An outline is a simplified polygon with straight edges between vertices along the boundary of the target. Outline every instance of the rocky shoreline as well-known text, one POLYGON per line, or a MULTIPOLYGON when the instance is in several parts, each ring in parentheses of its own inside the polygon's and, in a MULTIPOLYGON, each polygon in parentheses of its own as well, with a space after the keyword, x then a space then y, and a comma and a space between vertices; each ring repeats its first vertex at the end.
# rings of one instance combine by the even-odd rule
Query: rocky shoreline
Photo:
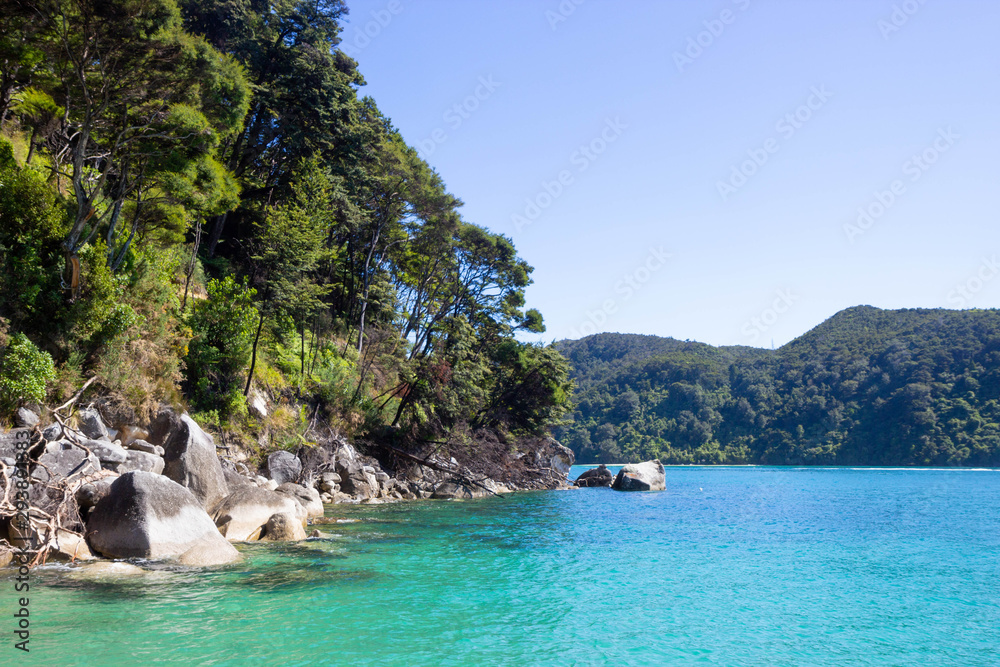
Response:
POLYGON ((354 445, 338 435, 296 452, 275 450, 257 470, 226 451, 187 414, 163 405, 151 423, 108 426, 100 411, 92 405, 65 419, 51 411, 45 420, 25 407, 18 411, 18 427, 0 436, 0 567, 16 562, 33 566, 50 560, 75 561, 131 559, 161 561, 198 567, 228 564, 240 558, 234 542, 305 540, 311 521, 321 521, 327 505, 342 503, 380 503, 424 499, 462 500, 523 490, 567 488, 574 453, 551 438, 539 439, 512 454, 517 466, 495 466, 501 479, 474 472, 453 458, 392 450, 395 467, 389 473, 375 457, 363 455, 354 445))

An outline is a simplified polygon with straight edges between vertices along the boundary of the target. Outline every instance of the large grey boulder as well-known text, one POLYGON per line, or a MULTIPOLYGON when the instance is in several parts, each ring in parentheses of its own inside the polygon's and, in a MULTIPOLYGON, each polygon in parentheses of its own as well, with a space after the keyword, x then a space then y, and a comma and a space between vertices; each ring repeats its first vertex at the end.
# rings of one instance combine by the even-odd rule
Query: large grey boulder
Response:
POLYGON ((163 476, 136 470, 121 476, 111 485, 108 495, 98 502, 88 520, 87 537, 94 550, 106 557, 115 558, 170 559, 183 564, 200 566, 224 564, 239 559, 239 553, 222 537, 194 494, 186 488, 163 476))
POLYGON ((286 513, 296 515, 299 509, 298 504, 290 497, 265 489, 248 485, 237 488, 217 506, 212 517, 221 535, 231 541, 245 541, 258 539, 264 526, 272 515, 286 513))
POLYGON ((602 464, 598 467, 587 470, 580 474, 574 483, 578 487, 584 488, 587 487, 610 487, 614 480, 614 476, 606 465, 602 464))
POLYGON ((168 408, 159 414, 152 428, 151 442, 162 446, 164 450, 164 475, 191 490, 207 511, 211 511, 229 492, 220 461, 217 456, 213 438, 186 414, 178 415, 168 408))
POLYGON ((110 469, 113 469, 127 460, 127 451, 119 445, 106 440, 101 440, 89 439, 82 442, 82 446, 93 452, 104 465, 110 469))
POLYGON ((621 491, 660 491, 665 490, 665 471, 659 460, 654 460, 635 464, 624 465, 615 478, 612 488, 621 491))
POLYGON ((290 497, 298 503, 303 509, 307 518, 319 517, 324 515, 324 508, 318 491, 314 489, 291 483, 285 483, 280 485, 276 488, 275 492, 290 497))
POLYGON ((79 429, 86 437, 94 440, 109 439, 109 432, 101 417, 100 413, 95 408, 81 408, 77 414, 79 429))
POLYGON ((271 479, 275 480, 279 485, 290 482, 297 482, 302 469, 301 461, 293 454, 287 451, 277 451, 268 456, 268 473, 271 479))
POLYGON ((117 469, 119 473, 123 474, 128 472, 137 471, 151 472, 155 474, 162 474, 165 466, 165 462, 163 458, 154 454, 136 450, 128 450, 126 461, 120 464, 117 469))
POLYGON ((37 464, 31 475, 34 481, 53 484, 59 480, 73 474, 87 475, 95 473, 101 470, 101 463, 96 455, 88 453, 68 440, 62 440, 47 444, 44 451, 38 459, 37 464))

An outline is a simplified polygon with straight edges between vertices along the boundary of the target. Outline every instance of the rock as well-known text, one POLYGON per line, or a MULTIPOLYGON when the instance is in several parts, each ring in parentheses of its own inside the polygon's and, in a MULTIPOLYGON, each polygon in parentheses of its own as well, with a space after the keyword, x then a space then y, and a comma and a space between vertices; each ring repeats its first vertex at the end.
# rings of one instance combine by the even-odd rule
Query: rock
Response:
POLYGON ((133 446, 136 441, 141 441, 152 447, 147 441, 150 436, 149 432, 145 429, 132 425, 122 426, 119 436, 124 447, 128 449, 138 449, 141 451, 149 451, 149 453, 157 453, 157 452, 146 450, 140 447, 133 446))
POLYGON ((162 451, 162 448, 152 444, 145 440, 140 438, 132 440, 126 445, 127 449, 132 450, 145 452, 150 454, 159 455, 158 449, 162 451))
POLYGON ((86 511, 95 506, 110 492, 111 485, 115 478, 105 478, 86 484, 82 485, 75 491, 75 498, 77 503, 82 511, 86 511))
POLYGON ((323 516, 324 510, 319 492, 314 489, 291 483, 286 483, 278 486, 276 492, 290 497, 298 503, 305 511, 307 518, 323 516))
POLYGON ((214 513, 213 518, 219 532, 229 541, 244 541, 257 539, 262 528, 272 515, 286 513, 295 515, 299 506, 292 498, 259 487, 248 486, 237 488, 219 504, 214 513))
POLYGON ((56 544, 53 550, 49 551, 49 556, 57 560, 70 561, 80 561, 93 560, 94 557, 84 538, 75 533, 61 529, 57 529, 56 538, 56 544))
POLYGON ((239 487, 248 486, 253 486, 254 483, 236 471, 228 468, 223 468, 223 471, 226 482, 231 492, 239 487))
POLYGON ((165 465, 164 459, 154 454, 136 450, 128 450, 126 461, 118 466, 118 471, 122 474, 134 471, 140 471, 151 472, 155 474, 160 474, 163 472, 165 465))
POLYGON ((105 581, 117 579, 121 577, 132 577, 145 575, 148 572, 137 566, 124 562, 113 562, 101 561, 88 564, 82 567, 76 568, 70 573, 71 577, 82 579, 100 581, 105 581))
POLYGON ((94 440, 109 439, 109 432, 102 419, 99 412, 93 408, 81 408, 77 414, 79 429, 86 437, 94 440))
POLYGON ((45 440, 49 442, 57 441, 63 437, 63 427, 57 422, 43 429, 42 434, 45 440))
POLYGON ((298 458, 292 453, 285 451, 277 451, 268 456, 268 473, 271 479, 275 480, 279 485, 288 482, 297 482, 302 469, 302 465, 298 458))
POLYGON ((118 465, 126 462, 127 458, 127 451, 119 445, 105 440, 92 440, 85 440, 80 444, 94 453, 103 464, 110 469, 115 469, 118 465))
POLYGON ((179 416, 171 409, 161 411, 153 425, 151 442, 163 446, 165 466, 162 474, 187 488, 199 499, 204 509, 211 511, 229 492, 220 462, 217 456, 213 438, 202 430, 186 413, 179 416))
POLYGON ((623 491, 660 491, 665 490, 665 471, 659 460, 653 460, 640 463, 625 465, 618 473, 612 485, 613 489, 623 491))
POLYGON ((327 472, 322 474, 317 484, 320 491, 330 493, 339 490, 341 479, 340 474, 327 472))
POLYGON ((599 466, 585 471, 575 480, 574 484, 579 487, 610 487, 614 480, 614 476, 605 464, 599 466))
POLYGON ((333 504, 335 501, 334 496, 329 493, 322 493, 320 497, 322 504, 333 504))
POLYGON ((307 536, 305 532, 301 521, 292 514, 288 513, 279 513, 271 516, 267 521, 261 536, 261 540, 276 541, 298 541, 305 540, 307 536))
POLYGON ((322 537, 322 533, 317 529, 314 529, 309 535, 310 538, 318 538, 322 537))
POLYGON ((250 394, 248 403, 250 408, 261 418, 266 418, 268 415, 268 410, 267 401, 264 395, 258 390, 255 387, 250 394))
POLYGON ((240 555, 221 535, 195 495, 188 489, 166 477, 148 472, 136 471, 120 476, 111 486, 107 495, 99 501, 89 517, 87 537, 94 550, 108 558, 172 559, 183 564, 200 566, 224 564, 237 560, 240 555))
POLYGON ((5 546, 0 545, 0 568, 6 567, 12 562, 13 558, 13 551, 5 546))
POLYGON ((446 481, 439 484, 435 487, 431 497, 435 499, 442 499, 453 500, 470 499, 483 497, 487 493, 483 489, 453 482, 446 481))
POLYGON ((54 484, 59 480, 75 473, 86 475, 95 473, 101 469, 101 462, 95 454, 89 454, 69 441, 61 440, 47 445, 31 475, 32 479, 39 482, 54 484))
POLYGON ((272 480, 266 480, 261 487, 269 491, 275 491, 279 485, 276 480, 270 479, 272 480))
POLYGON ((575 460, 575 456, 571 449, 564 446, 554 439, 547 437, 545 445, 545 455, 548 466, 562 477, 567 477, 575 460))
POLYGON ((254 483, 258 486, 263 486, 267 484, 269 480, 261 475, 257 475, 254 479, 254 483))
POLYGON ((39 415, 25 407, 20 407, 16 413, 16 423, 18 427, 29 428, 35 427, 39 422, 39 415))

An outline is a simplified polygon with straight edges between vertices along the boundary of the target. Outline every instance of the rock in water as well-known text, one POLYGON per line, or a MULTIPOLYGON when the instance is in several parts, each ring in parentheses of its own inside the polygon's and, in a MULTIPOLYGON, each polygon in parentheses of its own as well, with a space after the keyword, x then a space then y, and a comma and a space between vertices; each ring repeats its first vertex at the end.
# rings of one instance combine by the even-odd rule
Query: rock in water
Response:
POLYGON ((211 519, 192 492, 168 478, 148 472, 136 471, 123 475, 112 484, 107 496, 100 500, 88 519, 88 540, 95 551, 110 558, 172 559, 184 564, 201 566, 224 564, 239 559, 239 554, 219 533, 211 519))
POLYGON ((109 439, 109 432, 102 419, 99 412, 93 408, 83 408, 78 411, 77 415, 79 426, 79 430, 88 438, 95 440, 109 439))
POLYGON ((229 541, 244 541, 258 539, 261 531, 271 516, 286 513, 296 516, 299 507, 295 500, 287 496, 265 489, 248 485, 234 489, 233 493, 223 500, 215 510, 213 518, 219 532, 229 541))
POLYGON ((617 475, 612 486, 613 489, 623 491, 660 491, 665 490, 665 471, 659 460, 655 460, 634 464, 624 465, 617 475))
POLYGON ((305 540, 307 537, 301 522, 294 515, 286 513, 271 515, 266 524, 261 539, 272 541, 298 541, 305 540))
POLYGON ((601 464, 600 466, 583 472, 574 482, 577 487, 610 487, 614 480, 614 476, 605 464, 601 464))
POLYGON ((314 489, 291 483, 286 483, 278 486, 275 490, 278 493, 290 497, 298 503, 302 507, 307 518, 319 517, 324 515, 324 510, 319 492, 314 489))
POLYGON ((162 440, 164 467, 163 474, 190 490, 198 499, 205 510, 211 511, 229 492, 221 464, 216 454, 214 439, 186 414, 179 416, 170 409, 161 412, 153 426, 153 438, 162 440))
POLYGON ((279 485, 290 482, 295 483, 298 479, 302 469, 302 465, 298 458, 292 453, 285 451, 277 451, 268 456, 268 469, 271 479, 275 480, 279 485))

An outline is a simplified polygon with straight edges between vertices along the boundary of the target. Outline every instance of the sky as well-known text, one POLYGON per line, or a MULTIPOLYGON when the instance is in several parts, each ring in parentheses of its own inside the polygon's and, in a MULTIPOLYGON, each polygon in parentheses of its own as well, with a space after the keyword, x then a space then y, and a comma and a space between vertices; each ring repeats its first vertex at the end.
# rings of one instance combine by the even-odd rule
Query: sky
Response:
POLYGON ((367 84, 363 88, 462 201, 462 218, 508 236, 534 271, 525 299, 544 314, 547 332, 531 339, 546 342, 607 331, 652 334, 719 345, 781 346, 845 308, 862 304, 885 308, 992 308, 1000 306, 1000 125, 1000 3, 990 0, 615 0, 350 0, 341 48, 357 60, 367 84))

